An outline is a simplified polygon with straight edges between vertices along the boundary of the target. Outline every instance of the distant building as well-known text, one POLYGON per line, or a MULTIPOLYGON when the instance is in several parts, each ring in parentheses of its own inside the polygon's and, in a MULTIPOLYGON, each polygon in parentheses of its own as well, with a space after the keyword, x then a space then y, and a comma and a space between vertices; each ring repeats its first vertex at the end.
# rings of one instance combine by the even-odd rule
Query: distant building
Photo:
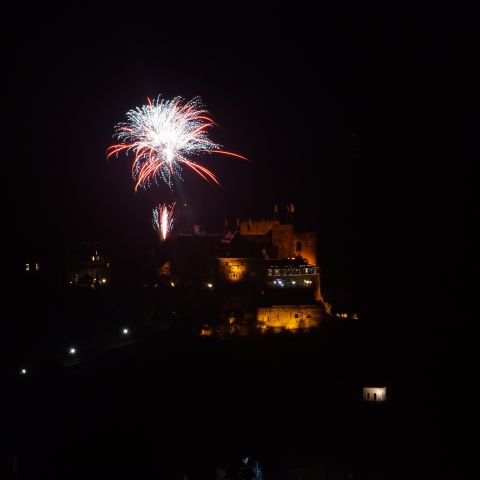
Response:
POLYGON ((84 243, 78 248, 74 252, 72 256, 71 269, 68 278, 69 284, 77 287, 96 288, 109 286, 111 279, 111 265, 109 257, 107 253, 98 242, 93 242, 89 243, 84 243))
POLYGON ((40 263, 37 258, 33 260, 31 260, 25 263, 24 267, 24 271, 30 274, 37 272, 39 272, 41 270, 40 263))
POLYGON ((387 387, 363 387, 363 397, 364 401, 371 402, 385 402, 387 399, 387 387))
POLYGON ((28 286, 32 288, 48 288, 57 286, 58 278, 60 275, 58 263, 54 255, 49 248, 34 248, 34 251, 24 253, 21 263, 17 264, 17 269, 18 279, 22 282, 24 286, 28 286))

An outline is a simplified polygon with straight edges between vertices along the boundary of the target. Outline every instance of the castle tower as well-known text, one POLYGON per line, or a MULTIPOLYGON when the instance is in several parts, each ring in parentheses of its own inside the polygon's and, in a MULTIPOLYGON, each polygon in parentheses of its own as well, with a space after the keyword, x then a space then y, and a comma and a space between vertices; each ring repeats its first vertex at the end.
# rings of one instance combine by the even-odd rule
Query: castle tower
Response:
POLYGON ((292 224, 293 222, 294 208, 294 204, 292 203, 287 203, 286 206, 286 223, 288 224, 292 224))

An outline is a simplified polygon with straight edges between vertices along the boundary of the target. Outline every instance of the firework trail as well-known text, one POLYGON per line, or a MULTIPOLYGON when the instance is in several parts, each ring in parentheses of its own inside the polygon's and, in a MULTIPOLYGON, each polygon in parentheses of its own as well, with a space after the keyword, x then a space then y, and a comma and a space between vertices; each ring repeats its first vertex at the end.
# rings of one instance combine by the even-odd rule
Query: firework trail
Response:
POLYGON ((152 222, 154 227, 159 233, 162 241, 165 241, 173 225, 174 217, 173 219, 173 214, 176 202, 174 202, 171 206, 164 204, 160 204, 153 209, 153 217, 152 222))
POLYGON ((247 159, 241 155, 223 150, 221 146, 208 138, 207 130, 215 124, 206 111, 200 98, 196 97, 184 104, 181 96, 170 100, 160 99, 160 95, 156 100, 147 99, 148 104, 128 111, 126 115, 128 121, 116 124, 114 137, 120 141, 107 149, 107 158, 122 152, 134 154, 134 161, 132 165, 132 175, 135 181, 135 189, 148 187, 153 183, 158 183, 159 177, 172 188, 172 182, 175 177, 181 178, 182 167, 188 167, 205 180, 219 185, 218 179, 212 171, 194 161, 193 157, 206 153, 217 153, 247 159))

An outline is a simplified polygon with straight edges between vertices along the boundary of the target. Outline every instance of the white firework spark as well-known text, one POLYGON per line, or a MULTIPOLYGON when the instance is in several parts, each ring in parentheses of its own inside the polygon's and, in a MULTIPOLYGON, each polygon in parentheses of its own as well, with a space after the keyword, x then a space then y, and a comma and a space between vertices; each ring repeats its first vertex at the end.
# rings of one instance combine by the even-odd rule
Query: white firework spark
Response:
POLYGON ((192 157, 197 156, 202 153, 220 153, 246 159, 240 155, 222 150, 220 145, 209 139, 207 132, 208 128, 216 124, 209 116, 198 96, 185 103, 180 96, 170 100, 164 100, 159 97, 155 100, 147 99, 148 104, 131 110, 126 113, 128 121, 120 123, 115 127, 115 137, 121 142, 107 149, 107 158, 124 151, 128 154, 131 150, 135 156, 132 168, 132 174, 135 181, 135 189, 149 186, 160 178, 172 188, 172 180, 176 177, 181 178, 182 166, 187 166, 204 179, 214 183, 219 184, 217 177, 208 169, 192 160, 192 157))

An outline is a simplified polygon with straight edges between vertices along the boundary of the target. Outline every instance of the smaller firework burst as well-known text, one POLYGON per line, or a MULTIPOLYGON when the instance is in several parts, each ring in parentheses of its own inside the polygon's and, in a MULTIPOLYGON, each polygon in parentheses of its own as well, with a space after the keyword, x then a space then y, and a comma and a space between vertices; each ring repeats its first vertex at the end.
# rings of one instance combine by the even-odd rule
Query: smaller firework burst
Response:
POLYGON ((162 241, 165 241, 168 235, 172 228, 174 220, 173 215, 174 210, 176 202, 172 203, 174 204, 169 205, 165 203, 163 204, 158 204, 153 210, 153 217, 152 222, 155 230, 159 232, 160 237, 162 241))

